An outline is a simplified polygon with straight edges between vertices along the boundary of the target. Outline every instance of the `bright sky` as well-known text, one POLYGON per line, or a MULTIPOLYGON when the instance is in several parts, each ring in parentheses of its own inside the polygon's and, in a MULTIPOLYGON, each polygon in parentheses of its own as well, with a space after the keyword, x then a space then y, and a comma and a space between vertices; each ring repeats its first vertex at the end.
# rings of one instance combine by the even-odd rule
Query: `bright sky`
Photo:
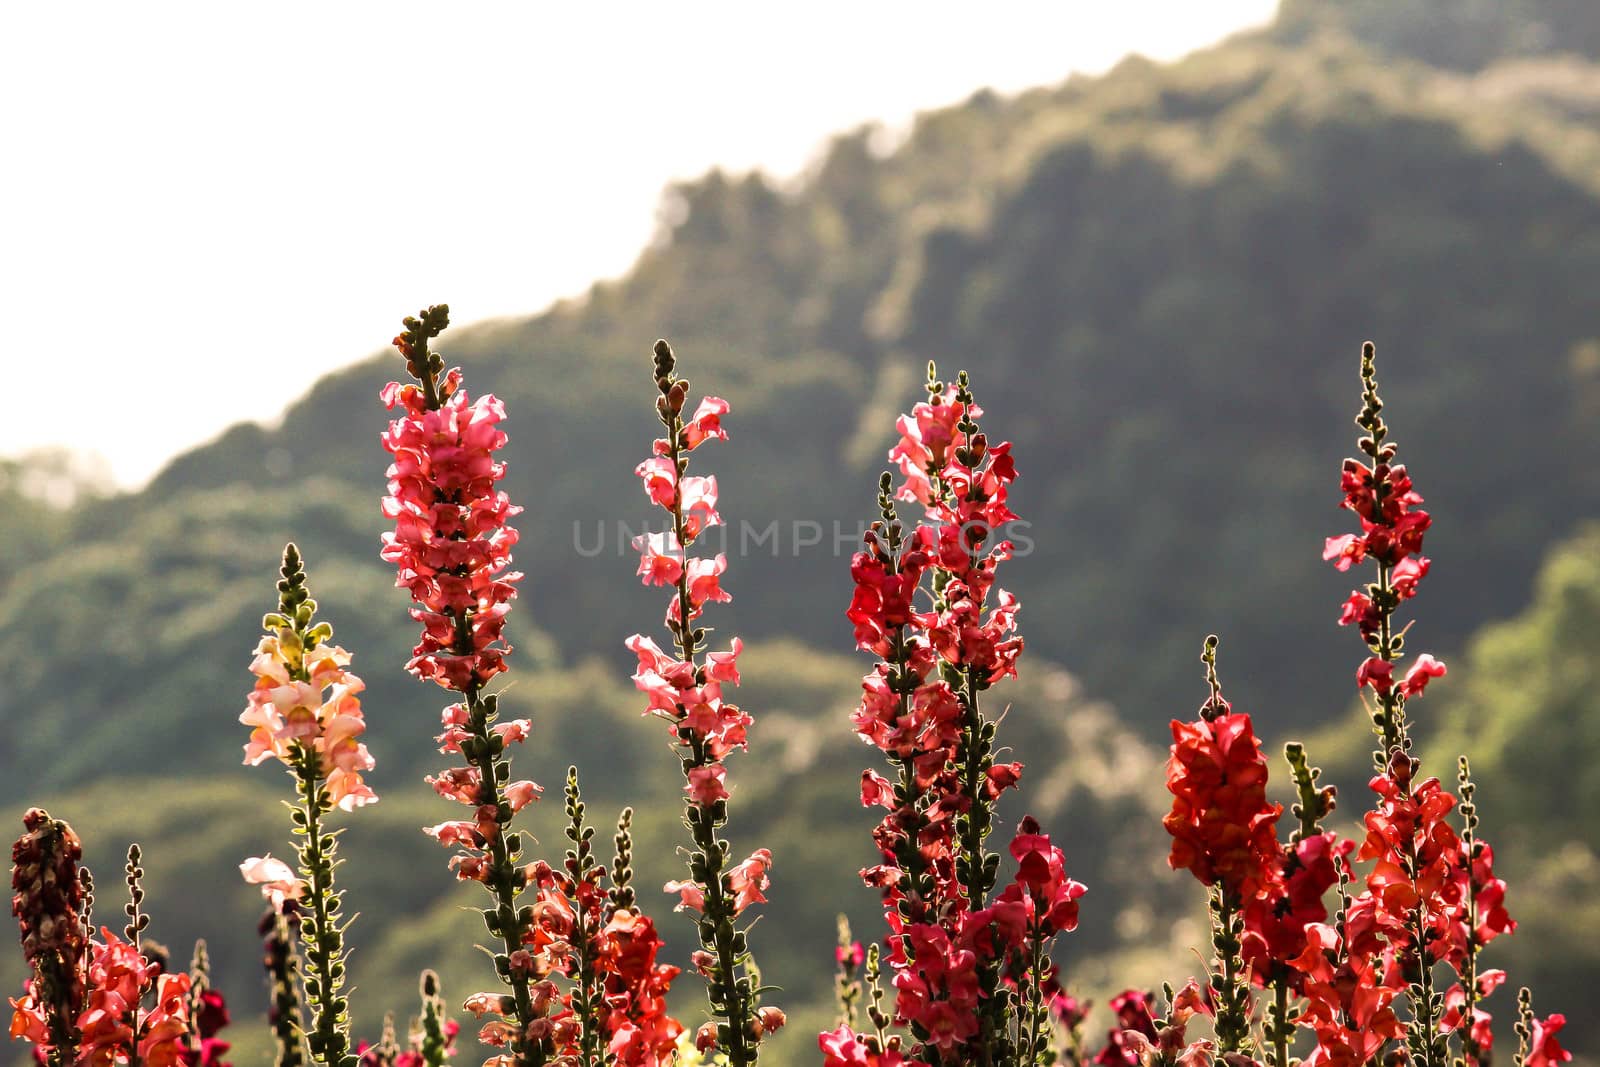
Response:
POLYGON ((652 233, 661 187, 714 166, 796 174, 830 133, 878 119, 901 129, 917 111, 956 102, 985 85, 1007 92, 1108 68, 1129 51, 1170 59, 1271 16, 1276 0, 1071 0, 972 4, 887 2, 626 4, 222 3, 119 3, 8 3, 0 16, 0 122, 0 281, 7 335, 1 340, 14 399, 0 423, 0 455, 56 444, 104 454, 118 483, 137 486, 170 457, 244 418, 270 420, 324 373, 382 348, 402 315, 430 302, 449 301, 456 323, 536 310, 625 270, 652 233))

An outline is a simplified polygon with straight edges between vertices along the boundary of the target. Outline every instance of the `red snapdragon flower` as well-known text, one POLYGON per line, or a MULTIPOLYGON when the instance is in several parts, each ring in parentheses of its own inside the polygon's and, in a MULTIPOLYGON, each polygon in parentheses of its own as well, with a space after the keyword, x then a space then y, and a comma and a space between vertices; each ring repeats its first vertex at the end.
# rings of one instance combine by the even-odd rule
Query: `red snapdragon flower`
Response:
MULTIPOLYGON (((872 835, 882 861, 861 871, 864 882, 880 891, 888 933, 885 958, 893 972, 897 1024, 909 1027, 918 1044, 909 1052, 933 1063, 971 1062, 1001 1039, 1008 1003, 1032 1004, 1044 1016, 1060 989, 1046 948, 1050 938, 1075 927, 1082 885, 1066 877, 1062 855, 1028 818, 1011 846, 1020 868, 1012 882, 992 897, 997 858, 983 850, 998 797, 1019 782, 1023 765, 993 759, 994 729, 979 707, 983 690, 1014 675, 1024 641, 1016 634, 1019 603, 995 584, 998 566, 1011 558, 1012 546, 998 531, 1017 517, 1007 499, 1017 474, 1009 443, 991 445, 975 421, 981 416, 964 375, 948 387, 936 381, 931 365, 927 399, 897 421, 899 439, 888 455, 904 476, 897 491, 892 476, 884 473, 878 498, 882 519, 871 526, 850 565, 855 590, 846 613, 858 648, 880 658, 862 682, 862 698, 850 718, 858 737, 885 753, 896 774, 862 773, 861 802, 886 810, 872 835), (919 505, 922 521, 907 530, 895 512, 895 498, 919 505)), ((852 1035, 822 1035, 838 1042, 860 1054, 852 1035)), ((1023 1026, 1019 1041, 1039 1040, 1023 1026)))
MULTIPOLYGON (((1216 1043, 1205 1039, 1190 1042, 1187 1037, 1187 1025, 1194 1015, 1201 1014, 1215 1018, 1209 986, 1204 991, 1192 977, 1174 997, 1169 1014, 1157 1024, 1154 1039, 1141 1028, 1126 1029, 1122 1034, 1122 1054, 1134 1053, 1143 1067, 1153 1067, 1157 1064, 1171 1064, 1175 1067, 1211 1067, 1215 1061, 1216 1043)), ((1230 1052, 1229 1067, 1244 1067, 1249 1058, 1230 1052)))
POLYGON ((1505 971, 1496 969, 1481 972, 1477 976, 1475 1001, 1470 1020, 1464 1018, 1467 1001, 1466 992, 1461 984, 1453 985, 1445 995, 1445 1013, 1439 1023, 1441 1032, 1452 1033, 1466 1025, 1471 1041, 1481 1050, 1493 1049, 1492 1016, 1481 1007, 1481 1002, 1503 984, 1507 976, 1505 971))
POLYGON ((823 1067, 930 1067, 924 1061, 904 1057, 898 1047, 881 1048, 874 1037, 859 1035, 842 1023, 836 1030, 820 1034, 817 1042, 824 1056, 823 1067))
MULTIPOLYGON (((222 1058, 232 1048, 231 1043, 216 1036, 231 1023, 231 1019, 223 994, 216 989, 192 987, 189 1007, 190 1041, 181 1051, 183 1067, 231 1067, 222 1058)), ((422 1067, 418 1063, 410 1067, 422 1067)))
MULTIPOLYGON (((519 958, 511 962, 535 979, 529 990, 535 1013, 533 1038, 547 1045, 557 1062, 582 1062, 586 1050, 603 1050, 618 1067, 662 1067, 671 1062, 683 1026, 667 1012, 666 996, 680 968, 657 961, 662 942, 651 919, 633 907, 624 905, 602 884, 607 869, 570 851, 561 870, 537 860, 522 872, 536 898, 519 958), (559 977, 572 983, 564 990, 553 980, 559 977)), ((483 992, 469 997, 464 1006, 478 1018, 488 1017, 479 1037, 492 1045, 507 1045, 515 1031, 515 999, 503 993, 483 992)))
POLYGON ((1436 777, 1413 785, 1414 762, 1397 750, 1386 772, 1372 778, 1371 787, 1379 798, 1376 808, 1364 817, 1367 833, 1356 859, 1375 861, 1366 883, 1382 913, 1402 924, 1420 907, 1427 922, 1441 921, 1464 905, 1465 885, 1460 839, 1445 817, 1455 808, 1455 797, 1443 789, 1436 777))
POLYGON ((1533 1023, 1528 1055, 1525 1062, 1526 1067, 1552 1067, 1571 1060, 1573 1055, 1559 1044, 1556 1034, 1567 1025, 1564 1014, 1555 1013, 1533 1023))
POLYGON ((1296 840, 1281 853, 1279 864, 1257 894, 1243 901, 1244 927, 1240 956, 1251 969, 1252 981, 1261 986, 1284 979, 1295 992, 1300 991, 1301 975, 1290 963, 1305 951, 1308 926, 1328 920, 1324 895, 1338 883, 1338 863, 1356 847, 1329 830, 1296 840))
POLYGON ((1234 712, 1188 722, 1172 721, 1173 744, 1167 767, 1167 787, 1174 797, 1173 808, 1162 822, 1174 839, 1168 861, 1173 869, 1189 869, 1205 885, 1221 884, 1236 900, 1245 901, 1273 881, 1280 855, 1275 826, 1283 808, 1266 800, 1267 767, 1248 714, 1234 712))
POLYGON ((1142 1044, 1138 1041, 1139 1037, 1154 1041, 1159 1037, 1151 1006, 1154 999, 1151 994, 1129 988, 1111 998, 1109 1004, 1116 1017, 1117 1025, 1107 1033, 1107 1043, 1095 1056, 1092 1061, 1098 1067, 1140 1067, 1142 1044))
MULTIPOLYGON (((492 855, 495 841, 503 834, 499 805, 495 802, 492 790, 486 789, 481 768, 472 765, 451 767, 424 779, 439 795, 471 808, 474 818, 467 820, 450 820, 423 829, 444 848, 460 849, 449 861, 449 867, 462 881, 488 881, 493 870, 492 855)), ((463 754, 462 744, 471 739, 469 709, 464 703, 447 706, 441 713, 442 732, 435 738, 441 754, 463 754)), ((505 781, 499 791, 513 814, 539 798, 544 789, 530 780, 505 781)), ((521 744, 530 735, 531 722, 519 718, 493 724, 488 732, 502 745, 521 744)))
POLYGON ((1341 472, 1342 507, 1355 514, 1361 532, 1326 538, 1323 556, 1342 572, 1370 557, 1379 565, 1378 581, 1351 593, 1340 609, 1339 625, 1355 625, 1374 653, 1357 670, 1357 686, 1370 689, 1385 703, 1422 694, 1429 680, 1445 674, 1445 665, 1425 654, 1407 671, 1397 689, 1394 674, 1398 648, 1389 629, 1391 616, 1399 604, 1416 596, 1420 583, 1430 570, 1431 561, 1421 555, 1424 536, 1431 525, 1430 515, 1418 507, 1423 501, 1404 465, 1395 462, 1396 447, 1384 440, 1388 430, 1379 414, 1382 405, 1377 396, 1370 345, 1363 352, 1364 409, 1356 422, 1369 434, 1360 441, 1366 460, 1346 459, 1341 472))
MULTIPOLYGON (((190 1017, 190 977, 187 973, 169 974, 143 956, 136 946, 103 927, 99 939, 89 939, 84 979, 84 997, 74 1022, 77 1038, 76 1064, 80 1067, 116 1067, 137 1058, 150 1067, 176 1067, 187 1062, 194 1038, 190 1017), (153 993, 153 1006, 140 1006, 153 993)), ((31 990, 20 1000, 13 1000, 12 1037, 25 1037, 47 1054, 52 1047, 45 1007, 31 990)))
POLYGON ((1306 1000, 1301 1024, 1313 1030, 1318 1044, 1306 1061, 1307 1067, 1362 1067, 1388 1043, 1401 1037, 1406 1029, 1391 1006, 1398 990, 1384 984, 1376 967, 1372 942, 1365 945, 1347 929, 1347 941, 1342 943, 1335 929, 1323 923, 1312 923, 1305 928, 1307 943, 1304 953, 1292 963, 1303 975, 1302 987, 1306 1000))
POLYGON ((1024 818, 1008 849, 1018 865, 1014 880, 997 898, 1001 904, 1020 904, 1025 934, 1047 938, 1058 932, 1071 932, 1078 926, 1079 900, 1087 891, 1087 887, 1065 875, 1065 854, 1041 831, 1038 823, 1030 816, 1024 818))

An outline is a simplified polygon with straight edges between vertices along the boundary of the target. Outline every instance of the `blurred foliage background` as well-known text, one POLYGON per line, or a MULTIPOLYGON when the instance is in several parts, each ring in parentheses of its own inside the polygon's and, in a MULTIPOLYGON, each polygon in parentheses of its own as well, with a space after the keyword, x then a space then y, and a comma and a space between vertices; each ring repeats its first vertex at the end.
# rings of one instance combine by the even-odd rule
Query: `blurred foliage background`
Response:
MULTIPOLYGON (((1194 886, 1166 870, 1161 775, 1166 723, 1200 703, 1199 639, 1218 631, 1229 695, 1276 741, 1304 735, 1353 816, 1363 808, 1369 739, 1352 695, 1360 644, 1333 624, 1350 582, 1319 560, 1322 536, 1342 531, 1337 464, 1352 449, 1359 342, 1374 338, 1394 433, 1436 520, 1414 644, 1447 658, 1452 672, 1417 708, 1430 771, 1450 777, 1458 751, 1473 755, 1486 834, 1496 844, 1522 930, 1490 957, 1536 989, 1540 1011, 1566 1011, 1579 1049, 1600 1037, 1600 618, 1600 322, 1600 9, 1584 0, 1287 0, 1276 24, 1167 66, 1131 58, 1105 76, 930 112, 891 150, 871 128, 837 136, 802 181, 713 173, 667 190, 660 235, 627 276, 541 314, 451 332, 442 350, 510 408, 509 491, 525 507, 510 709, 537 726, 518 767, 554 789, 575 762, 595 817, 636 804, 641 885, 676 875, 678 777, 657 723, 641 719, 622 638, 659 621, 662 598, 638 585, 615 526, 648 518, 632 469, 653 436, 648 344, 669 336, 695 386, 731 399, 733 445, 705 453, 730 521, 783 532, 733 559, 719 628, 751 642, 741 703, 756 715, 752 755, 733 761, 735 849, 773 849, 774 898, 753 942, 792 1019, 777 1062, 802 1063, 828 1013, 833 914, 844 910, 868 937, 882 924, 855 871, 873 859, 855 783, 872 756, 847 730, 863 659, 849 655, 847 546, 870 510, 895 414, 915 400, 924 360, 972 371, 991 435, 1014 440, 1022 474, 1013 499, 1037 547, 1008 567, 1030 649, 1001 735, 1030 767, 1007 818, 1032 810, 1065 842, 1072 874, 1092 887, 1062 958, 1074 983, 1102 1000, 1112 986, 1182 979, 1201 940, 1194 886), (795 552, 794 522, 818 523, 823 543, 795 552)), ((240 858, 289 849, 276 771, 238 767, 245 668, 284 540, 304 548, 315 593, 363 677, 381 804, 345 822, 358 1028, 375 1037, 383 1010, 412 1011, 416 970, 437 966, 453 1002, 488 982, 474 892, 454 884, 420 827, 452 816, 419 779, 443 763, 430 742, 442 696, 402 674, 415 629, 377 551, 383 469, 377 387, 403 370, 391 351, 315 383, 275 428, 244 424, 176 460, 143 492, 117 495, 67 456, 0 463, 0 811, 11 826, 35 802, 78 825, 110 898, 127 841, 144 844, 157 936, 182 954, 203 935, 237 1015, 241 1062, 264 1054, 252 891, 236 877, 240 858)), ((662 897, 656 913, 680 957, 692 932, 662 897)), ((561 847, 557 803, 533 818, 544 851, 561 847)), ((3 955, 0 980, 17 989, 19 960, 3 955)), ((699 1019, 693 981, 677 1008, 699 1019)))

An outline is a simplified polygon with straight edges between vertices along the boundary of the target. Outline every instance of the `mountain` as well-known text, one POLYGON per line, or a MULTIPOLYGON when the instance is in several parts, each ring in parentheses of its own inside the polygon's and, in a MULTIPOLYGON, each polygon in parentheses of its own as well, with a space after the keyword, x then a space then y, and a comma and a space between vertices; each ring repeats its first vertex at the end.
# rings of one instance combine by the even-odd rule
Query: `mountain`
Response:
MULTIPOLYGON (((522 506, 513 702, 536 722, 533 775, 553 788, 570 759, 592 784, 595 813, 633 802, 652 812, 641 879, 672 870, 674 769, 627 685, 623 638, 660 621, 660 597, 638 585, 626 541, 650 516, 632 471, 654 436, 648 349, 668 336, 696 390, 729 397, 732 444, 702 455, 721 485, 734 602, 716 624, 752 642, 753 756, 736 766, 735 833, 776 853, 774 908, 755 945, 796 1007, 825 1002, 822 941, 842 906, 870 931, 872 899, 853 879, 869 848, 853 785, 866 761, 843 720, 864 663, 850 661, 848 552, 866 519, 897 414, 917 398, 925 361, 970 369, 991 436, 1014 441, 1021 475, 1012 497, 1032 543, 1007 569, 1030 647, 1006 728, 1031 767, 1022 801, 1055 819, 1092 890, 1071 966, 1095 983, 1132 959, 1150 977, 1184 966, 1171 921, 1192 902, 1162 866, 1158 759, 1165 723, 1203 697, 1194 655, 1205 632, 1220 632, 1230 696, 1277 737, 1340 721, 1352 698, 1353 640, 1332 625, 1349 582, 1320 560, 1322 537, 1344 531, 1336 472, 1353 445, 1359 343, 1374 338, 1393 432, 1435 519, 1423 625, 1430 648, 1453 661, 1484 625, 1522 611, 1542 560, 1583 557, 1582 524, 1600 512, 1600 330, 1592 293, 1600 264, 1600 71, 1581 32, 1588 6, 1535 5, 1570 48, 1512 47, 1485 30, 1438 56, 1411 29, 1456 10, 1445 3, 1313 7, 1294 0, 1277 25, 1164 67, 1132 58, 1105 76, 929 112, 890 150, 872 129, 840 135, 798 182, 716 172, 667 191, 662 231, 628 275, 545 312, 446 333, 441 350, 509 408, 508 490, 522 506)), ((363 677, 382 805, 351 820, 352 896, 412 917, 402 928, 358 932, 358 1009, 370 1025, 438 954, 453 990, 477 983, 457 891, 415 827, 444 818, 418 779, 433 768, 437 698, 401 673, 415 630, 377 550, 383 470, 377 389, 404 369, 390 350, 314 383, 277 426, 241 425, 173 462, 145 491, 43 510, 0 482, 0 802, 9 816, 38 799, 84 824, 102 871, 145 821, 158 925, 175 944, 209 931, 236 999, 252 990, 248 894, 231 865, 283 842, 274 774, 237 767, 245 669, 284 541, 301 543, 316 596, 363 677)), ((1503 795, 1568 865, 1537 885, 1594 888, 1585 768, 1600 757, 1600 740, 1580 733, 1583 676, 1567 660, 1539 699, 1554 712, 1482 765, 1487 828, 1503 795), (1571 778, 1525 777, 1554 739, 1570 735, 1571 778)), ((1514 659, 1478 667, 1453 745, 1483 749, 1514 659)), ((1560 936, 1530 920, 1530 963, 1560 936)))
POLYGON ((1318 29, 1337 28, 1386 53, 1415 58, 1440 67, 1476 71, 1509 58, 1568 54, 1600 58, 1600 10, 1586 0, 1283 0, 1277 21, 1277 31, 1290 41, 1318 29))
MULTIPOLYGON (((1600 265, 1600 133, 1546 116, 1521 124, 1452 75, 1376 60, 1336 38, 1290 48, 1249 38, 1163 69, 1133 60, 1099 79, 924 115, 904 146, 879 159, 864 133, 841 139, 793 190, 720 174, 673 190, 675 222, 626 279, 541 315, 446 336, 445 352, 468 369, 469 387, 495 391, 508 402, 510 489, 525 507, 521 641, 559 662, 600 655, 621 666, 621 639, 656 611, 632 570, 617 524, 636 531, 649 515, 631 470, 652 437, 646 351, 655 334, 671 337, 697 386, 728 395, 736 446, 718 457, 737 597, 727 628, 761 639, 796 638, 835 651, 848 647, 840 622, 852 534, 867 517, 895 414, 915 398, 924 359, 969 367, 989 427, 1016 442, 1018 511, 1033 524, 1034 548, 1010 580, 1032 594, 1026 624, 1031 644, 1156 737, 1161 722, 1195 700, 1191 659, 1198 636, 1215 629, 1248 667, 1244 704, 1305 725, 1331 709, 1307 695, 1336 696, 1349 684, 1342 654, 1322 639, 1345 582, 1318 559, 1322 537, 1339 530, 1337 461, 1352 449, 1356 351, 1364 336, 1378 340, 1381 375, 1403 451, 1436 517, 1438 642, 1447 649, 1480 623, 1515 611, 1541 552, 1600 509, 1600 404, 1589 280, 1600 265)), ((243 425, 177 461, 142 493, 91 504, 74 514, 66 548, 12 581, 0 607, 0 651, 23 674, 0 705, 0 721, 64 720, 83 738, 126 730, 148 687, 228 692, 228 656, 188 654, 188 637, 220 641, 259 611, 246 595, 265 581, 283 541, 299 538, 313 567, 341 584, 324 598, 355 633, 351 643, 383 663, 404 654, 386 571, 374 558, 384 457, 376 444, 378 386, 401 369, 388 354, 317 382, 276 429, 243 425)), ((62 767, 18 737, 8 766, 62 767)), ((187 699, 165 699, 166 715, 189 714, 187 699)))

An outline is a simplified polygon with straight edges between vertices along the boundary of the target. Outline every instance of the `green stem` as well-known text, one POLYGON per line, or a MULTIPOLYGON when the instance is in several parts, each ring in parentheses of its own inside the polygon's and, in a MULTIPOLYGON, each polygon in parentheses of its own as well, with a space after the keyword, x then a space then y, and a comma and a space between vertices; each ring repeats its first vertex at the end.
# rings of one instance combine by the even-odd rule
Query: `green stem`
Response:
POLYGON ((293 945, 297 937, 298 918, 292 919, 274 906, 269 913, 272 921, 267 933, 265 964, 269 979, 272 999, 271 1023, 277 1048, 275 1067, 302 1067, 305 1058, 301 1042, 303 1025, 297 978, 299 968, 293 945))
MULTIPOLYGON (((1380 771, 1387 767, 1390 755, 1396 747, 1406 747, 1406 740, 1403 707, 1396 688, 1392 685, 1387 691, 1379 694, 1380 709, 1378 720, 1383 749, 1380 771)), ((1377 587, 1380 623, 1376 654, 1385 661, 1393 664, 1399 657, 1393 630, 1394 592, 1390 582, 1391 568, 1385 564, 1379 564, 1377 587)))
POLYGON ((1275 984, 1275 1022, 1273 1035, 1276 1067, 1289 1067, 1289 1038, 1292 1032, 1292 1028, 1288 1020, 1289 1006, 1289 989, 1286 979, 1280 978, 1275 984))
POLYGON ((716 976, 708 985, 712 1007, 726 1020, 722 1044, 732 1066, 739 1067, 755 1062, 756 1053, 747 1036, 746 1025, 750 1015, 750 997, 749 978, 738 974, 737 967, 743 953, 739 944, 744 939, 734 928, 732 903, 728 899, 722 882, 728 844, 716 838, 716 814, 713 806, 689 802, 688 816, 698 853, 691 858, 691 872, 701 884, 705 899, 700 928, 701 942, 714 951, 717 959, 716 976))
POLYGON ((971 908, 975 911, 984 907, 994 882, 994 868, 985 849, 985 843, 992 825, 992 810, 984 794, 987 764, 991 755, 992 731, 979 706, 975 668, 962 670, 962 686, 957 690, 964 712, 962 741, 962 790, 970 806, 960 819, 962 882, 971 908))
POLYGON ((1032 956, 1027 976, 1029 980, 1027 1005, 1028 1023, 1028 1035, 1026 1043, 1019 1051, 1019 1063, 1033 1064, 1038 1062, 1046 1049, 1047 1040, 1048 1006, 1043 996, 1044 974, 1047 957, 1045 950, 1045 941, 1039 930, 1033 931, 1032 946, 1032 956))
POLYGON ((1423 1067, 1443 1067, 1437 1054, 1436 1020, 1433 1014, 1434 998, 1431 966, 1425 945, 1426 909, 1420 903, 1413 916, 1412 935, 1415 940, 1420 992, 1413 992, 1411 998, 1413 1024, 1422 1055, 1420 1059, 1423 1067))
POLYGON ((311 914, 301 927, 306 950, 309 998, 313 1012, 313 1030, 306 1036, 313 1060, 328 1067, 344 1067, 355 1060, 349 1053, 347 1002, 340 992, 344 976, 342 931, 337 924, 339 899, 333 885, 336 844, 335 836, 323 832, 321 817, 332 808, 321 785, 320 760, 314 750, 297 744, 295 765, 301 803, 299 822, 307 840, 300 848, 301 873, 308 883, 311 914))
POLYGON ((46 1005, 46 1014, 51 1043, 48 1058, 49 1067, 72 1067, 76 1060, 80 1035, 71 1012, 61 1010, 62 997, 60 992, 71 988, 72 978, 66 975, 59 954, 54 952, 38 961, 36 973, 39 989, 39 1001, 46 1005))
MULTIPOLYGON (((145 959, 141 944, 143 932, 149 924, 149 917, 140 910, 145 893, 140 882, 145 872, 140 864, 141 856, 140 845, 134 843, 129 846, 125 871, 131 901, 124 907, 129 920, 125 928, 125 935, 141 959, 145 959)), ((141 1017, 144 999, 152 981, 141 972, 138 980, 136 996, 130 1006, 130 1036, 128 1050, 128 1067, 140 1067, 139 1047, 142 1027, 141 1017)))
MULTIPOLYGON (((511 1046, 516 1067, 541 1067, 546 1061, 545 1041, 530 1047, 525 1039, 529 1026, 538 1018, 531 999, 529 973, 511 965, 511 957, 521 948, 528 925, 520 915, 516 903, 523 876, 515 862, 517 849, 504 831, 513 814, 503 788, 509 779, 509 764, 499 758, 505 742, 490 730, 490 721, 496 710, 495 697, 480 697, 475 685, 462 694, 468 710, 469 740, 460 747, 466 760, 479 774, 479 804, 492 807, 496 813, 493 832, 488 834, 485 849, 491 860, 486 887, 494 897, 495 907, 483 911, 487 930, 500 940, 504 951, 496 961, 497 972, 512 991, 518 1032, 511 1046)), ((458 630, 468 624, 458 621, 458 630)))
POLYGON ((444 1025, 444 1006, 437 973, 425 969, 420 978, 421 1008, 421 1026, 423 1034, 420 1051, 422 1062, 428 1067, 444 1067, 449 1054, 444 1025))
POLYGON ((1231 892, 1219 884, 1213 898, 1215 909, 1216 927, 1214 943, 1221 966, 1221 988, 1217 990, 1217 1014, 1215 1027, 1219 1051, 1226 1053, 1249 1051, 1248 1033, 1249 1029, 1248 992, 1242 985, 1240 971, 1242 961, 1239 956, 1240 942, 1235 928, 1238 908, 1231 892))
MULTIPOLYGON (((584 902, 582 887, 592 880, 598 892, 600 872, 593 858, 591 842, 592 832, 586 825, 576 766, 569 766, 565 787, 566 811, 570 821, 565 833, 572 844, 566 855, 565 869, 572 882, 573 891, 570 901, 574 917, 573 944, 578 960, 576 987, 573 992, 573 1009, 580 1024, 580 1056, 583 1067, 604 1067, 601 1006, 603 997, 594 950, 599 929, 588 922, 591 912, 584 902)), ((594 912, 596 923, 602 927, 606 921, 604 902, 594 912)))
POLYGON ((584 1067, 604 1067, 602 1044, 603 1035, 600 1012, 601 997, 592 949, 592 941, 597 932, 585 927, 583 911, 574 907, 576 919, 574 932, 578 941, 579 961, 579 977, 575 1006, 581 1022, 581 1054, 584 1067))

